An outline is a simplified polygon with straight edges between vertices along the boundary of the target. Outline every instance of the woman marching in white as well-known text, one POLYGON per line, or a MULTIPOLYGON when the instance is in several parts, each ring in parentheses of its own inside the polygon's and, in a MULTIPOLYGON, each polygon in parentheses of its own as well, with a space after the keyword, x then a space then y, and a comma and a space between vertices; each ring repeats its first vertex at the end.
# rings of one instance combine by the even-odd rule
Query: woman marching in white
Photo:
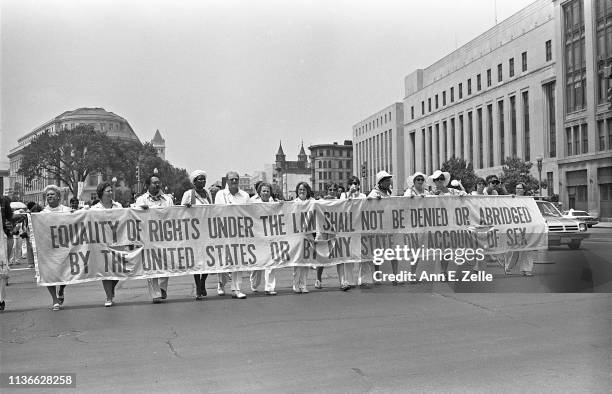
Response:
MULTIPOLYGON (((212 198, 209 192, 205 189, 207 177, 206 171, 200 170, 196 170, 190 173, 189 178, 194 188, 189 190, 185 191, 182 197, 181 204, 187 207, 202 205, 208 205, 212 203, 212 198)), ((196 300, 203 300, 207 293, 205 284, 208 274, 194 274, 194 279, 196 287, 196 300)))
MULTIPOLYGON (((369 283, 372 283, 373 266, 373 262, 362 262, 358 264, 358 285, 362 288, 369 288, 369 283)), ((361 198, 365 199, 366 195, 360 191, 360 180, 355 176, 351 176, 348 180, 349 190, 340 194, 340 199, 357 199, 361 198)), ((354 279, 354 263, 343 263, 343 270, 338 269, 338 273, 342 272, 344 275, 344 279, 349 286, 353 286, 355 282, 354 279)))
MULTIPOLYGON (((250 276, 251 290, 257 293, 257 289, 261 282, 262 276, 262 271, 264 274, 264 285, 265 293, 272 296, 276 295, 275 287, 276 283, 275 270, 271 269, 267 269, 261 270, 252 271, 250 276)), ((269 183, 263 182, 257 186, 257 195, 254 196, 249 200, 254 203, 271 203, 275 202, 272 196, 272 187, 269 183)))

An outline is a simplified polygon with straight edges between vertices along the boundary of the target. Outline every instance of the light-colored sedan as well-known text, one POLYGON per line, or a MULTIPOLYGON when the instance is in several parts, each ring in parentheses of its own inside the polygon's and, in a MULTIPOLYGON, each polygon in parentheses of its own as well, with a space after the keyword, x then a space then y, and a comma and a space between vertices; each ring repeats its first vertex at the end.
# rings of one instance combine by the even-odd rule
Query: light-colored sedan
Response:
POLYGON ((576 220, 586 223, 589 228, 599 223, 598 218, 594 217, 587 212, 578 210, 571 209, 567 211, 563 211, 562 216, 566 218, 570 218, 576 220))

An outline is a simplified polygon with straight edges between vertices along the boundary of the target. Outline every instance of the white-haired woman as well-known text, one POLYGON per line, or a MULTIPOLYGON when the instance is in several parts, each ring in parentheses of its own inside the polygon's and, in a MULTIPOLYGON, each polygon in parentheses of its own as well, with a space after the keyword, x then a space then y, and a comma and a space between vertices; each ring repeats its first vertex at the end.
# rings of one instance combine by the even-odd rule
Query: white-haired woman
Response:
MULTIPOLYGON (((206 171, 201 170, 196 170, 190 173, 189 178, 193 186, 192 189, 185 191, 180 204, 189 207, 196 205, 208 205, 212 203, 212 199, 209 192, 205 189, 207 177, 206 171)), ((194 274, 194 279, 196 287, 196 300, 203 300, 207 293, 205 284, 208 274, 194 274)))
MULTIPOLYGON (((52 212, 56 213, 67 212, 72 212, 71 208, 60 204, 61 191, 59 187, 53 184, 47 186, 44 190, 44 194, 47 204, 42 212, 52 212)), ((59 286, 46 286, 52 298, 53 302, 52 310, 59 311, 64 302, 64 292, 66 285, 61 285, 59 286)))

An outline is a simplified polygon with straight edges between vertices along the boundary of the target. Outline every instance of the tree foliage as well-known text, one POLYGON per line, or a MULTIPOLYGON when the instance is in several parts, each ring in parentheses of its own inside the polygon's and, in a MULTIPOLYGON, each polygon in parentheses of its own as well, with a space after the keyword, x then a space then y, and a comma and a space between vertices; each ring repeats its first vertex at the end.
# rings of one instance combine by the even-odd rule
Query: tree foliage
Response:
POLYGON ((460 180, 467 192, 474 190, 477 178, 474 172, 473 165, 462 158, 458 158, 454 156, 453 157, 444 162, 441 169, 444 172, 449 172, 451 176, 451 179, 455 179, 460 180))
MULTIPOLYGON (((502 168, 503 173, 500 177, 500 181, 505 184, 506 188, 510 193, 514 192, 516 185, 520 182, 526 185, 525 193, 528 194, 533 193, 539 189, 539 181, 531 175, 531 170, 533 163, 525 161, 517 157, 507 157, 502 168)), ((543 189, 547 187, 545 179, 542 182, 543 189)))
POLYGON ((28 185, 36 177, 46 177, 64 182, 72 193, 76 194, 78 182, 84 182, 89 174, 103 171, 110 166, 108 149, 112 142, 106 134, 95 131, 92 125, 80 125, 72 129, 55 132, 47 131, 35 137, 23 150, 23 158, 18 173, 24 176, 28 185))
POLYGON ((103 132, 94 130, 93 126, 79 125, 73 129, 56 132, 45 132, 35 137, 23 151, 23 159, 18 173, 23 175, 28 183, 38 177, 45 177, 65 183, 72 194, 76 195, 79 182, 84 182, 88 175, 101 173, 104 179, 111 180, 114 176, 126 186, 118 186, 116 190, 121 200, 128 201, 131 194, 130 188, 139 195, 143 190, 137 190, 136 168, 140 168, 140 183, 157 168, 162 185, 169 187, 167 191, 180 198, 183 192, 191 187, 187 173, 184 169, 176 168, 166 161, 157 156, 157 152, 150 142, 143 144, 136 140, 129 140, 109 137, 103 132))

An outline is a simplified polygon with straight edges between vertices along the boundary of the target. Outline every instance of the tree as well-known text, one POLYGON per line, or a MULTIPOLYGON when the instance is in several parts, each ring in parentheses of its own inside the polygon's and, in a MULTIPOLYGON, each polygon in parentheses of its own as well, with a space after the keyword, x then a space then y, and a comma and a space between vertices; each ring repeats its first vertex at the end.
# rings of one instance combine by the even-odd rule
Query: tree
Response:
MULTIPOLYGON (((507 157, 503 164, 502 170, 503 172, 500 177, 500 181, 505 184, 507 190, 512 193, 519 182, 524 183, 526 186, 525 193, 534 192, 539 189, 539 181, 531 175, 530 169, 532 168, 533 163, 525 161, 517 157, 507 157)), ((547 188, 545 179, 542 183, 542 188, 547 188)))
POLYGON ((441 169, 444 172, 449 172, 451 175, 451 179, 456 179, 460 180, 462 184, 467 191, 473 190, 477 179, 473 169, 473 165, 462 158, 458 158, 454 156, 442 164, 441 169))
POLYGON ((72 129, 67 129, 56 132, 47 131, 33 138, 29 145, 23 149, 23 158, 18 173, 24 176, 28 186, 34 178, 43 177, 51 178, 65 183, 73 195, 77 193, 78 182, 84 182, 88 175, 92 173, 103 172, 109 167, 112 147, 112 141, 106 134, 94 130, 93 126, 87 125, 80 125, 72 129))

